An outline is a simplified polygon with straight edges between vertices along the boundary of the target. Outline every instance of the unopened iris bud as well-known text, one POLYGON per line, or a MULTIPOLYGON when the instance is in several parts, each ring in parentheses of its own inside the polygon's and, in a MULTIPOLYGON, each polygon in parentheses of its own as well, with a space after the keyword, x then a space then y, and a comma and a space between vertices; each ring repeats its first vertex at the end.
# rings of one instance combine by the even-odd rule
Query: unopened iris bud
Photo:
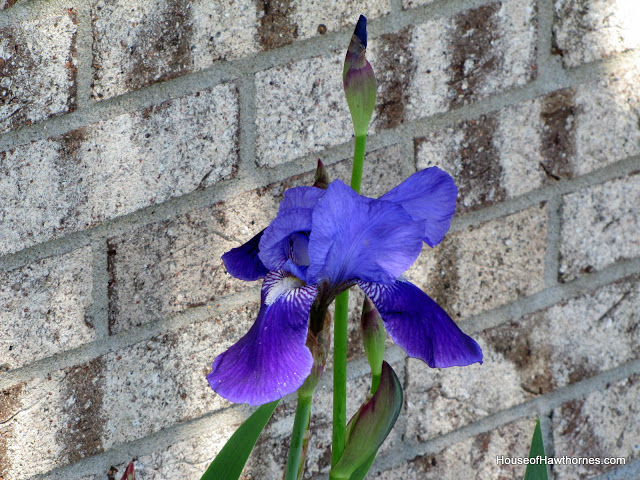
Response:
POLYGON ((348 423, 346 431, 346 442, 344 451, 340 459, 331 470, 330 474, 333 479, 350 479, 351 474, 371 458, 382 444, 390 432, 398 417, 403 403, 403 394, 401 385, 395 373, 388 363, 383 362, 381 380, 378 390, 369 400, 364 403, 348 423))
POLYGON ((322 161, 318 159, 317 167, 314 178, 314 182, 313 186, 319 188, 327 190, 329 183, 329 178, 325 167, 322 161))
POLYGON ((375 104, 377 87, 374 73, 370 64, 366 59, 367 36, 366 23, 366 18, 361 14, 352 37, 345 58, 343 70, 343 82, 346 98, 351 114, 356 136, 366 135, 375 104))
POLYGON ((125 471, 121 480, 135 480, 134 466, 134 462, 132 461, 127 467, 125 471))
POLYGON ((381 318, 372 301, 367 297, 365 297, 362 310, 361 321, 361 330, 364 348, 372 373, 372 383, 371 392, 375 393, 379 383, 384 356, 386 332, 381 318))

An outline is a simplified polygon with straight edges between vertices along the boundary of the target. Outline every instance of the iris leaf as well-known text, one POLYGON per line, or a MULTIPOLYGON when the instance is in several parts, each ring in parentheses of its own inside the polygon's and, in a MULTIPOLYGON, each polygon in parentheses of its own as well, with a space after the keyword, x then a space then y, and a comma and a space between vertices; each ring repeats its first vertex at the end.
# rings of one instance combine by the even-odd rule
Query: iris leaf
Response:
POLYGON ((201 478, 201 480, 214 480, 218 479, 233 480, 237 480, 240 476, 248 458, 258 438, 274 411, 280 400, 276 401, 260 406, 236 431, 230 438, 201 478))
MULTIPOLYGON (((545 457, 545 454, 542 436, 540 424, 540 420, 538 419, 534 432, 529 453, 529 458, 535 458, 539 456, 545 457)), ((546 464, 543 462, 536 464, 528 464, 525 474, 524 480, 548 480, 546 464)))

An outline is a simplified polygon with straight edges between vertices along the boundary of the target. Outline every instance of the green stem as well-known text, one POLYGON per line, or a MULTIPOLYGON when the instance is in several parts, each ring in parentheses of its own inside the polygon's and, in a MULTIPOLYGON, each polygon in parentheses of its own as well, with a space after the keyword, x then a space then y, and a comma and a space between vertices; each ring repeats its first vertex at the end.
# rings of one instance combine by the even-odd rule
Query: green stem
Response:
POLYGON ((371 395, 375 394, 379 386, 381 378, 381 373, 377 373, 379 374, 372 374, 372 382, 371 389, 370 391, 371 395))
POLYGON ((333 425, 331 466, 335 465, 340 458, 343 452, 345 444, 346 416, 346 367, 347 345, 347 328, 348 306, 349 293, 347 289, 336 298, 335 305, 334 328, 334 354, 333 389, 333 425))
POLYGON ((355 140, 354 157, 353 165, 352 169, 351 186, 356 192, 360 193, 362 176, 364 159, 366 147, 366 134, 361 136, 357 136, 355 140))
POLYGON ((285 480, 296 480, 298 477, 301 453, 306 431, 309 425, 310 413, 312 401, 312 396, 304 395, 299 394, 291 438, 285 477, 285 480))
MULTIPOLYGON (((335 465, 342 455, 345 444, 346 416, 346 379, 347 347, 347 327, 349 290, 337 296, 335 303, 334 328, 334 360, 333 383, 333 425, 331 466, 335 465)), ((356 192, 360 192, 366 144, 366 135, 356 136, 351 181, 351 186, 356 192)))

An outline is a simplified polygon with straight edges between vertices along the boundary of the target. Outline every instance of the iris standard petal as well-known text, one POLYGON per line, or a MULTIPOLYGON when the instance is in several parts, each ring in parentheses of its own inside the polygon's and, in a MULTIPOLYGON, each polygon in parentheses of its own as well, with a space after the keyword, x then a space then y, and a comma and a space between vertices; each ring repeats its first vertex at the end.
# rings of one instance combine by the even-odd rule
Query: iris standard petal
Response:
POLYGON ((327 278, 334 286, 348 280, 361 279, 365 281, 388 284, 393 283, 398 276, 408 269, 421 252, 423 223, 413 221, 400 205, 389 202, 372 199, 360 195, 339 180, 335 180, 330 185, 314 210, 308 248, 310 262, 307 277, 309 283, 317 283, 327 278))
POLYGON ((316 295, 315 286, 303 286, 301 281, 282 272, 270 272, 265 279, 262 291, 262 303, 257 319, 247 334, 225 352, 218 356, 213 363, 211 372, 206 376, 211 388, 223 397, 233 402, 257 405, 273 401, 297 390, 302 384, 311 371, 313 360, 311 353, 306 346, 309 311, 316 295))
POLYGON ((252 281, 265 277, 268 271, 258 256, 258 246, 264 231, 264 229, 247 242, 239 247, 234 248, 222 255, 222 259, 228 272, 233 276, 241 280, 252 281))
POLYGON ((307 232, 311 230, 313 210, 308 208, 289 208, 278 214, 265 230, 259 244, 259 257, 262 262, 269 270, 273 271, 281 269, 291 255, 291 243, 290 236, 297 232, 307 232))
POLYGON ((478 344, 470 337, 464 333, 440 306, 417 287, 409 282, 400 280, 389 286, 360 282, 358 284, 375 305, 392 339, 406 351, 409 356, 423 360, 431 367, 465 366, 477 362, 482 363, 482 351, 478 344))
POLYGON ((307 208, 312 210, 315 206, 318 200, 325 192, 325 190, 317 187, 302 186, 289 189, 284 192, 284 197, 279 206, 278 214, 292 208, 307 208))
POLYGON ((449 174, 436 167, 431 167, 415 173, 403 182, 385 194, 380 199, 400 204, 413 219, 425 221, 423 239, 429 246, 433 247, 440 243, 448 230, 455 211, 457 194, 457 188, 449 174))

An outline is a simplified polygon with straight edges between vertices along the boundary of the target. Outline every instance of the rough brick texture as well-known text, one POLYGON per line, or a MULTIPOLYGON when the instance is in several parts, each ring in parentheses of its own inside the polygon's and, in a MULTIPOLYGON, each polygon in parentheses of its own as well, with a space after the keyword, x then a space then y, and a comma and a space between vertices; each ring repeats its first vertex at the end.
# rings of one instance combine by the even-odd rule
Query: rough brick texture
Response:
POLYGON ((0 0, 0 10, 5 10, 20 2, 22 0, 0 0))
MULTIPOLYGON (((629 463, 640 456, 640 446, 637 439, 640 434, 638 420, 640 413, 637 401, 640 390, 640 377, 636 374, 624 380, 607 386, 603 391, 595 391, 583 398, 573 400, 565 403, 553 411, 553 432, 556 456, 591 457, 602 459, 609 457, 622 457, 629 463)), ((554 465, 553 470, 559 480, 577 478, 592 478, 596 475, 615 468, 610 465, 554 465)))
POLYGON ((328 10, 322 2, 309 1, 298 4, 285 0, 227 0, 218 2, 170 0, 137 1, 133 2, 94 0, 92 4, 94 95, 97 99, 108 98, 209 67, 220 61, 236 59, 289 44, 298 39, 304 39, 352 25, 360 12, 365 11, 371 19, 389 13, 391 0, 379 0, 339 2, 328 10))
POLYGON ((639 333, 637 327, 640 298, 640 285, 636 276, 596 290, 541 311, 528 315, 521 319, 485 331, 482 335, 494 350, 499 353, 517 370, 516 384, 525 391, 538 395, 548 393, 553 389, 577 382, 637 358, 635 347, 639 333))
POLYGON ((0 340, 0 371, 6 371, 26 365, 32 362, 78 346, 95 339, 95 327, 87 311, 91 304, 92 284, 92 252, 89 246, 62 256, 49 258, 8 272, 0 273, 0 318, 2 318, 2 336, 0 340))
POLYGON ((553 3, 555 8, 554 29, 554 53, 561 55, 565 66, 572 67, 610 56, 617 53, 640 46, 640 37, 637 23, 638 15, 637 4, 632 0, 595 0, 587 2, 580 0, 557 0, 553 3))
POLYGON ((637 212, 637 206, 640 201, 640 174, 635 174, 625 178, 617 179, 569 194, 564 197, 562 215, 563 220, 561 252, 560 277, 563 281, 571 280, 582 274, 601 269, 617 261, 635 257, 640 253, 640 228, 637 212))
POLYGON ((257 304, 250 305, 216 316, 207 321, 164 334, 106 354, 84 364, 51 373, 47 376, 7 389, 7 405, 1 413, 4 444, 0 443, 7 460, 4 466, 6 478, 24 478, 105 450, 118 443, 137 439, 174 424, 230 404, 209 389, 205 377, 215 356, 226 349, 246 332, 257 314, 257 304), (41 456, 33 458, 32 451, 44 452, 41 456))
MULTIPOLYGON (((434 298, 483 349, 484 363, 436 370, 410 357, 388 337, 387 357, 403 382, 403 412, 368 477, 402 479, 522 479, 524 466, 496 465, 496 456, 526 456, 537 415, 554 456, 623 456, 631 466, 555 466, 551 478, 627 478, 639 468, 637 391, 640 294, 639 244, 640 165, 639 22, 635 0, 312 0, 301 2, 286 0, 94 0, 88 1, 0 0, 0 480, 117 480, 133 458, 139 480, 197 478, 253 408, 234 406, 211 390, 205 378, 214 359, 249 331, 258 313, 261 282, 243 282, 227 274, 220 255, 252 238, 272 221, 288 188, 312 184, 317 157, 325 162, 330 179, 350 180, 353 131, 341 80, 345 51, 360 13, 369 19, 367 54, 379 85, 367 145, 361 193, 377 198, 420 169, 438 166, 452 175, 459 193, 451 230, 436 248, 426 247, 405 277, 434 298)), ((295 406, 293 394, 280 404, 243 472, 242 479, 282 478, 295 406)), ((333 354, 313 404, 306 479, 327 478, 330 460, 333 354)), ((359 328, 363 291, 353 286, 348 307, 349 416, 366 397, 370 380, 359 328)))
POLYGON ((636 66, 615 70, 597 81, 553 92, 531 101, 515 105, 466 121, 459 122, 450 127, 432 132, 416 140, 416 160, 418 169, 438 165, 453 175, 459 190, 458 212, 474 210, 526 193, 546 185, 552 185, 561 180, 577 177, 640 153, 640 127, 637 120, 640 110, 640 100, 635 87, 640 77, 636 66))
POLYGON ((422 288, 444 307, 452 315, 466 317, 516 300, 522 296, 535 293, 543 289, 544 260, 546 237, 547 210, 545 205, 538 205, 502 218, 453 234, 449 234, 441 244, 433 249, 425 245, 422 254, 407 274, 408 278, 422 288))
MULTIPOLYGON (((0 28, 0 133, 22 126, 42 121, 50 117, 74 110, 76 106, 76 53, 77 11, 70 9, 56 14, 50 14, 14 25, 0 28)), ((4 2, 4 8, 8 8, 13 2, 4 2)))
POLYGON ((256 15, 255 7, 250 0, 217 2, 213 4, 205 1, 186 2, 179 0, 162 0, 129 2, 96 0, 92 2, 94 82, 93 93, 99 99, 112 97, 147 85, 211 66, 214 61, 243 56, 256 51, 254 40, 256 15))
POLYGON ((205 187, 234 173, 237 159, 238 108, 235 87, 223 85, 209 90, 83 127, 60 136, 38 141, 0 153, 0 188, 2 192, 0 253, 9 253, 71 232, 85 229, 101 222, 205 187))
POLYGON ((443 449, 436 453, 419 455, 397 467, 389 470, 385 470, 370 478, 390 478, 406 480, 430 480, 470 478, 482 479, 487 478, 503 479, 524 478, 525 465, 496 465, 497 456, 514 457, 522 457, 528 453, 532 434, 536 421, 535 417, 514 421, 494 430, 485 432, 454 444, 443 449))
MULTIPOLYGON (((525 84, 535 77, 535 47, 536 29, 531 1, 518 0, 505 3, 502 8, 498 2, 436 21, 406 28, 397 33, 384 35, 370 42, 368 58, 374 64, 379 86, 379 100, 372 122, 376 130, 395 127, 401 123, 451 109, 514 86, 525 84), (517 22, 509 22, 510 18, 519 18, 517 22)), ((345 142, 352 137, 351 119, 343 97, 341 82, 343 52, 302 60, 256 74, 257 110, 256 115, 258 164, 273 166, 316 151, 345 142)))
POLYGON ((535 52, 536 35, 535 2, 527 0, 512 0, 507 2, 493 2, 474 9, 464 11, 452 17, 447 17, 416 26, 412 36, 413 58, 417 68, 414 76, 409 83, 410 92, 406 115, 410 119, 419 118, 460 106, 508 88, 522 85, 535 78, 536 69, 535 52))

